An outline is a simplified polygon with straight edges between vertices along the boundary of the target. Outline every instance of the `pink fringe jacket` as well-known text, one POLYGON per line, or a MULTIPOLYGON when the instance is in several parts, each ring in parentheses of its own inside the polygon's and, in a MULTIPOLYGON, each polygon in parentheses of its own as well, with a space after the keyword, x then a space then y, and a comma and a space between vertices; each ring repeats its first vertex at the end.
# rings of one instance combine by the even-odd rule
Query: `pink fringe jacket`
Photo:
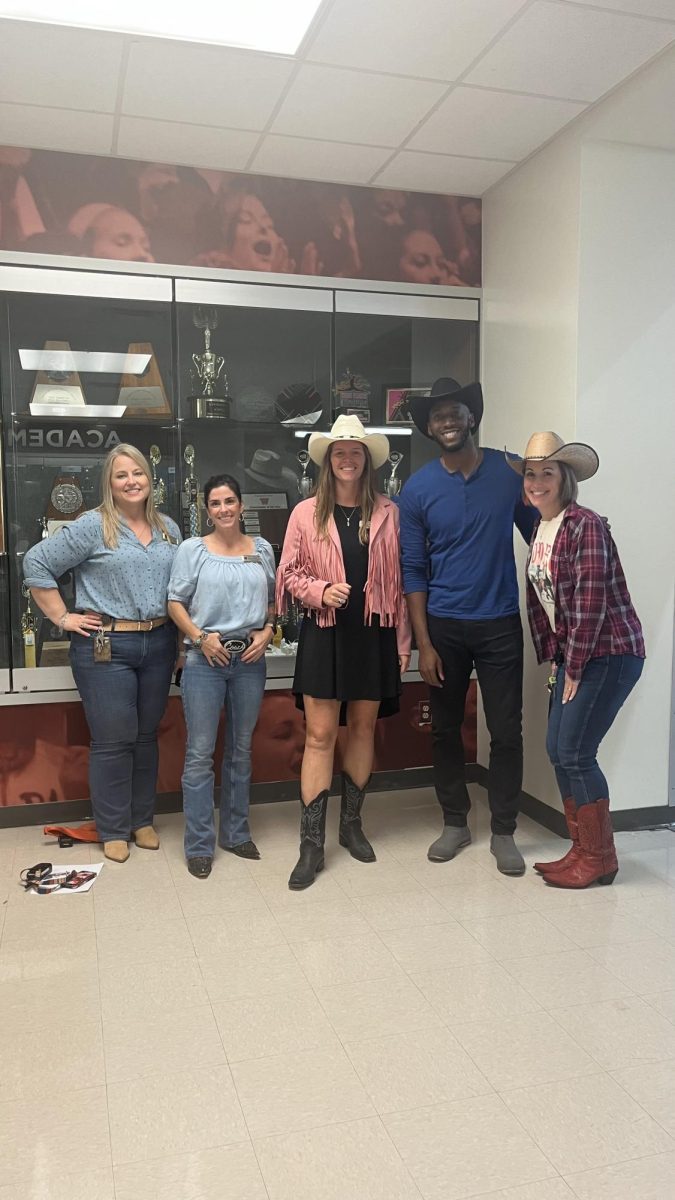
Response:
MULTIPOLYGON (((316 502, 314 497, 299 503, 292 511, 286 533, 276 584, 276 605, 278 613, 285 610, 287 592, 303 607, 313 611, 320 626, 335 625, 335 609, 322 604, 324 589, 333 583, 346 582, 344 563, 339 535, 332 517, 328 526, 329 539, 323 540, 317 537, 314 521, 316 502)), ((377 494, 371 520, 368 574, 365 590, 365 618, 368 625, 377 614, 383 627, 396 626, 398 653, 407 656, 411 649, 411 628, 402 586, 399 537, 399 514, 396 504, 377 494)))

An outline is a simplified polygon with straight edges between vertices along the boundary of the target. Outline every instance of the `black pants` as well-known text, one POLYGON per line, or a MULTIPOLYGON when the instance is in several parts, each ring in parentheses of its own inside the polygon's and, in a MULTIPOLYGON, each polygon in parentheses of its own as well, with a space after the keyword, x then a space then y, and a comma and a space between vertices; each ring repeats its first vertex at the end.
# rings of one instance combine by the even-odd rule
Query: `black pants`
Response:
POLYGON ((442 661, 445 678, 442 688, 431 687, 432 736, 434 783, 446 825, 465 826, 470 805, 465 779, 465 763, 461 731, 471 670, 475 666, 491 741, 490 748, 488 795, 493 833, 510 834, 515 830, 523 771, 522 720, 523 638, 520 614, 483 621, 460 620, 427 616, 431 641, 442 661))

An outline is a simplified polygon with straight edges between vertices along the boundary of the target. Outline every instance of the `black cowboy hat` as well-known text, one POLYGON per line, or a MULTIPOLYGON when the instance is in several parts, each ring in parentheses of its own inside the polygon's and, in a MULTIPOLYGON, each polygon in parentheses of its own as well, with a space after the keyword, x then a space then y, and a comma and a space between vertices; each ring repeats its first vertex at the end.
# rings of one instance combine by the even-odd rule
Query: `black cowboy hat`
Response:
POLYGON ((479 426, 483 413, 483 398, 481 385, 476 382, 463 386, 451 377, 442 377, 434 382, 428 396, 416 396, 408 399, 407 406, 413 421, 419 431, 425 436, 430 437, 428 430, 429 416, 434 405, 444 400, 450 399, 465 405, 474 418, 474 432, 479 426))

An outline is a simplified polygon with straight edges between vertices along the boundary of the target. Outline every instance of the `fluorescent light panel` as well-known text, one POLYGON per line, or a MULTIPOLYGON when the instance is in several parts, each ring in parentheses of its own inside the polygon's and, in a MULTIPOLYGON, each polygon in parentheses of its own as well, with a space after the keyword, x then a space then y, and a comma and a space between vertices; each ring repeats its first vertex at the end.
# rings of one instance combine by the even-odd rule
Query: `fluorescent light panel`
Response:
POLYGON ((286 5, 277 0, 205 0, 197 6, 181 3, 167 4, 165 0, 115 0, 111 5, 95 5, 89 0, 61 0, 57 6, 53 0, 12 0, 0 4, 0 17, 146 36, 161 37, 190 42, 207 43, 290 55, 295 54, 322 0, 291 0, 286 5))
POLYGON ((142 375, 152 358, 147 354, 139 354, 104 352, 84 352, 74 351, 19 349, 19 357, 22 368, 26 370, 38 370, 56 372, 92 372, 142 375))
MULTIPOLYGON (((403 436, 408 437, 412 436, 413 431, 411 427, 403 427, 397 424, 394 424, 381 427, 369 425, 365 426, 367 433, 372 433, 383 434, 389 438, 403 436)), ((295 430, 294 437, 301 439, 309 436, 313 431, 295 430)), ((326 433, 331 432, 328 430, 315 431, 315 432, 326 433)))

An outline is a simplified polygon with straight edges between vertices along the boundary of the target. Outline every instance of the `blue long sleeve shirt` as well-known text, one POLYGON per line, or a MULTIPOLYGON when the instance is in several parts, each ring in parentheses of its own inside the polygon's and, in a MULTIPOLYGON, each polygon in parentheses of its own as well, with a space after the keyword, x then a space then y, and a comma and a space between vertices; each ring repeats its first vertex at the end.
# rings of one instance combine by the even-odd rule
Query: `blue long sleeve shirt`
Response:
POLYGON ((528 544, 537 512, 522 503, 522 479, 509 466, 501 452, 483 447, 483 458, 475 472, 467 479, 459 472, 450 475, 439 458, 427 464, 411 476, 402 490, 400 502, 400 532, 405 593, 427 592, 427 612, 437 617, 470 620, 494 619, 515 614, 519 609, 518 589, 513 547, 513 528, 514 522, 528 544))

